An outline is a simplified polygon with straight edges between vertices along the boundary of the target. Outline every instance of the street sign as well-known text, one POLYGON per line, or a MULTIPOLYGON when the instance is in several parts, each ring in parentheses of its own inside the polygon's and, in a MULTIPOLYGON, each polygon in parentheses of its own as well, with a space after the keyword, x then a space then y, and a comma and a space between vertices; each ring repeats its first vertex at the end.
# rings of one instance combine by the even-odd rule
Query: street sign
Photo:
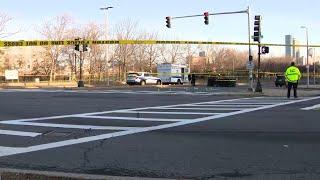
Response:
POLYGON ((249 70, 253 70, 254 69, 254 65, 253 61, 248 61, 246 65, 246 69, 249 70))
POLYGON ((262 46, 261 48, 262 54, 268 54, 269 52, 269 47, 267 46, 262 46))

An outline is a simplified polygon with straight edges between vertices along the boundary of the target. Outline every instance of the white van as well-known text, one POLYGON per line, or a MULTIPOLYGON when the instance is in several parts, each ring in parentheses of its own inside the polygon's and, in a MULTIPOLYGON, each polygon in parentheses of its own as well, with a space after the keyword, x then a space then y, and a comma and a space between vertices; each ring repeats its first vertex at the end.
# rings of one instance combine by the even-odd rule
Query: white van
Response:
POLYGON ((162 84, 180 84, 187 83, 188 81, 188 75, 190 71, 187 65, 177 64, 164 63, 158 65, 157 68, 158 77, 161 79, 162 84))

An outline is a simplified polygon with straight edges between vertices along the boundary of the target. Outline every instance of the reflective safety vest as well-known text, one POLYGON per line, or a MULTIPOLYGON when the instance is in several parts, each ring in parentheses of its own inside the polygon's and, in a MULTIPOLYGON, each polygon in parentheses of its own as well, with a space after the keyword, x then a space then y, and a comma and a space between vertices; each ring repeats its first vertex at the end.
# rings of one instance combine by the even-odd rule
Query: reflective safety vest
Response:
POLYGON ((288 67, 285 73, 285 76, 288 82, 294 83, 298 83, 296 82, 301 78, 301 74, 298 68, 294 66, 290 66, 289 69, 288 67))

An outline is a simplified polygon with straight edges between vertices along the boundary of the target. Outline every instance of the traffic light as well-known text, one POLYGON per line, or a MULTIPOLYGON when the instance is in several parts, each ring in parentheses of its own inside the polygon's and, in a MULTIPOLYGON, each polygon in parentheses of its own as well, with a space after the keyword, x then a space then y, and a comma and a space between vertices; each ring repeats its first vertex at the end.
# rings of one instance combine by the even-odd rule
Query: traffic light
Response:
POLYGON ((80 51, 79 38, 75 39, 75 49, 76 51, 80 51))
POLYGON ((204 12, 204 21, 205 25, 208 25, 209 23, 209 12, 204 12))
POLYGON ((83 52, 88 51, 88 45, 87 44, 83 44, 83 52))
POLYGON ((254 21, 254 31, 253 40, 256 42, 261 42, 261 17, 260 15, 256 15, 254 21))
POLYGON ((267 46, 262 46, 261 49, 262 54, 268 54, 269 52, 269 47, 267 46))
POLYGON ((80 47, 79 44, 76 44, 75 46, 75 50, 78 51, 80 51, 80 47))
POLYGON ((166 18, 166 26, 167 28, 171 28, 171 18, 172 17, 168 16, 166 18))

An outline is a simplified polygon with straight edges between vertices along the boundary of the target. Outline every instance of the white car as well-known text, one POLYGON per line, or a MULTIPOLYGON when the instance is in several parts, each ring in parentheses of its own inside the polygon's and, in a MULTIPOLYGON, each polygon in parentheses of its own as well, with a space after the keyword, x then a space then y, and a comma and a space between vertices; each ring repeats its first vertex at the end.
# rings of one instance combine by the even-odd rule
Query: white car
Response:
POLYGON ((160 85, 161 83, 161 79, 157 77, 152 76, 150 73, 144 72, 136 72, 132 73, 128 73, 127 78, 127 84, 130 85, 160 85))

